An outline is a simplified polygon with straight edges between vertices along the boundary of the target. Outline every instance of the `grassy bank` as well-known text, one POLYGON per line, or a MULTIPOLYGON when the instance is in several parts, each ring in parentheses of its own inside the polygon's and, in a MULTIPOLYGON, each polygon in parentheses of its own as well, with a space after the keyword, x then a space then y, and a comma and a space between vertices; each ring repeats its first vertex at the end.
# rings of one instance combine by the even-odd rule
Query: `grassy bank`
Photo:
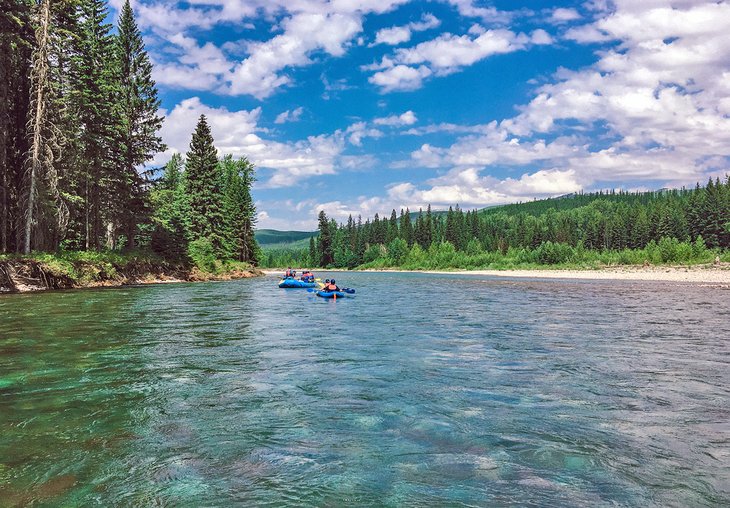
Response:
POLYGON ((149 252, 141 252, 122 253, 109 251, 105 252, 62 251, 55 253, 33 253, 29 255, 0 255, 0 292, 19 292, 49 289, 58 289, 123 285, 156 282, 222 280, 251 277, 262 273, 248 264, 234 261, 207 260, 205 264, 199 265, 181 262, 172 262, 149 252))
POLYGON ((371 248, 365 252, 366 263, 359 265, 355 269, 381 269, 394 268, 408 270, 501 270, 524 269, 598 269, 610 266, 624 266, 699 265, 713 263, 718 259, 724 262, 730 261, 730 253, 707 248, 702 241, 682 242, 672 238, 664 238, 659 242, 650 242, 644 249, 606 250, 602 251, 585 249, 580 245, 576 247, 561 243, 545 242, 535 249, 510 248, 504 252, 497 251, 485 252, 476 244, 464 251, 458 251, 448 242, 433 245, 425 250, 416 245, 411 248, 398 249, 396 245, 371 248))

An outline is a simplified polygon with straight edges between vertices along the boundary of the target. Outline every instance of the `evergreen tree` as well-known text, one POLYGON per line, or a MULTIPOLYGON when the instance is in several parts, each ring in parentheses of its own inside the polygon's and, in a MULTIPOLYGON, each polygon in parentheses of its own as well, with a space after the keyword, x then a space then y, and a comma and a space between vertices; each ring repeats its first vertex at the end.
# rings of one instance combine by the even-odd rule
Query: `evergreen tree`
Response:
POLYGON ((379 244, 385 244, 387 236, 388 221, 384 219, 381 221, 378 214, 376 212, 372 225, 373 230, 372 243, 379 244))
MULTIPOLYGON (((152 250, 167 259, 183 261, 187 259, 188 240, 189 236, 187 218, 189 216, 187 199, 182 179, 178 174, 176 184, 167 186, 164 179, 161 185, 152 191, 150 197, 153 213, 151 218, 153 227, 150 242, 150 246, 152 250)), ((176 168, 177 164, 167 164, 166 169, 172 167, 176 168)), ((170 170, 168 174, 174 174, 170 170)))
POLYGON ((318 222, 319 236, 318 240, 319 256, 319 265, 322 267, 326 267, 333 263, 334 259, 332 239, 332 233, 330 229, 330 224, 324 211, 320 211, 318 217, 318 222))
POLYGON ((215 253, 222 259, 226 254, 224 231, 225 225, 222 202, 222 180, 219 168, 216 150, 211 132, 205 116, 201 115, 193 134, 185 164, 185 190, 187 197, 189 209, 189 229, 191 241, 207 240, 211 245, 215 253))
POLYGON ((316 245, 314 235, 309 240, 308 260, 307 264, 313 267, 318 265, 319 261, 317 255, 316 245))
POLYGON ((349 214, 346 229, 346 245, 349 250, 355 252, 357 239, 356 232, 355 223, 352 215, 349 214))
POLYGON ((227 241, 227 250, 230 257, 239 261, 257 264, 259 251, 254 235, 254 229, 256 221, 255 208, 250 191, 251 186, 254 180, 254 166, 245 158, 234 161, 231 155, 226 155, 221 162, 224 184, 223 208, 226 221, 225 237, 227 241))
POLYGON ((446 218, 445 233, 444 231, 445 240, 455 246, 458 245, 457 234, 457 225, 454 211, 452 207, 449 207, 446 218))
POLYGON ((143 220, 147 212, 144 181, 137 168, 166 148, 157 132, 162 124, 162 118, 157 114, 160 104, 155 83, 151 76, 152 68, 141 34, 137 26, 129 0, 126 0, 121 10, 116 41, 116 68, 119 84, 119 103, 121 123, 119 127, 119 147, 122 164, 122 173, 117 179, 119 186, 116 202, 121 213, 117 221, 122 223, 127 239, 127 247, 134 247, 137 223, 143 220))
POLYGON ((644 248, 649 241, 650 231, 650 223, 645 209, 643 207, 638 208, 634 216, 632 224, 630 225, 631 229, 629 240, 629 248, 644 248))
POLYGON ((705 197, 704 202, 704 209, 702 215, 702 231, 701 235, 706 242, 707 246, 712 247, 726 246, 727 231, 725 226, 730 219, 730 211, 728 208, 727 201, 724 196, 725 189, 718 179, 714 181, 710 178, 707 185, 704 190, 705 197))
POLYGON ((397 238, 399 233, 398 228, 398 220, 397 215, 395 209, 393 209, 388 223, 388 227, 386 241, 389 245, 395 238, 397 238))
POLYGON ((81 148, 77 178, 80 183, 82 203, 84 248, 99 250, 104 233, 104 221, 111 218, 110 210, 115 194, 115 177, 114 170, 118 161, 118 147, 114 142, 119 124, 119 112, 116 106, 117 82, 113 64, 114 42, 110 32, 112 26, 106 23, 107 7, 103 0, 79 0, 79 30, 72 68, 72 97, 80 125, 79 141, 81 148))
POLYGON ((0 252, 7 252, 21 249, 23 242, 23 211, 21 207, 24 191, 23 182, 25 163, 29 147, 27 132, 27 126, 30 98, 31 53, 35 43, 35 36, 31 22, 31 2, 23 0, 8 0, 0 4, 0 252))
POLYGON ((413 234, 414 242, 425 248, 425 223, 423 215, 422 209, 419 209, 418 215, 416 219, 415 227, 413 229, 413 234))
POLYGON ((406 209, 405 213, 401 208, 399 229, 400 237, 406 241, 409 247, 413 246, 414 238, 414 234, 412 225, 411 221, 410 212, 406 209))
POLYGON ((182 155, 176 152, 172 156, 170 160, 164 165, 164 172, 161 181, 161 188, 167 190, 177 190, 182 182, 182 173, 184 166, 182 155))
POLYGON ((431 206, 432 205, 428 204, 425 218, 424 227, 424 240, 425 248, 429 248, 434 240, 435 235, 433 217, 431 211, 431 206))

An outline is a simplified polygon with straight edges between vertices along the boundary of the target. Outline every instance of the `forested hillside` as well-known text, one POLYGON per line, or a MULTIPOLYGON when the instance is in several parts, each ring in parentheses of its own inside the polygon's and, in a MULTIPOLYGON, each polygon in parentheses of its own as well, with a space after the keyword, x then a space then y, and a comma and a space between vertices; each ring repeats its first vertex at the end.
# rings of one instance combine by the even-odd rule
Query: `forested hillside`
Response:
POLYGON ((129 1, 125 1, 115 27, 108 23, 108 8, 105 0, 5 0, 0 11, 0 253, 91 251, 142 251, 165 259, 211 267, 231 259, 255 265, 259 251, 254 238, 255 210, 250 193, 255 168, 245 159, 235 160, 229 155, 219 160, 206 119, 201 116, 185 159, 177 153, 167 165, 161 178, 159 170, 149 167, 150 160, 166 148, 158 133, 164 119, 158 114, 160 103, 150 61, 129 1))
POLYGON ((589 193, 465 212, 457 207, 443 214, 432 213, 430 207, 414 215, 407 210, 393 211, 388 218, 375 215, 372 220, 350 217, 346 224, 338 224, 320 213, 319 227, 320 237, 307 249, 267 256, 265 262, 273 267, 281 262, 311 266, 349 267, 463 268, 521 266, 548 264, 590 265, 615 263, 628 264, 684 262, 693 263, 710 261, 730 247, 730 177, 723 181, 710 179, 704 188, 637 193, 589 193))
POLYGON ((318 234, 318 232, 292 231, 281 231, 269 229, 257 229, 255 235, 257 241, 262 248, 271 245, 277 245, 290 244, 303 241, 308 242, 309 238, 318 234))

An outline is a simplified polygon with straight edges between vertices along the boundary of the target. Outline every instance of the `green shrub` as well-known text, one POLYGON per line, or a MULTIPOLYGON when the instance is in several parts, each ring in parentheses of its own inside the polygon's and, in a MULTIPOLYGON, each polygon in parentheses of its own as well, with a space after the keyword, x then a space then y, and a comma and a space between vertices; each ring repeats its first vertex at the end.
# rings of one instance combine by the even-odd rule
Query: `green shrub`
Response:
POLYGON ((470 239, 466 247, 465 251, 468 256, 478 256, 484 252, 483 248, 480 242, 476 239, 470 239))
POLYGON ((409 253, 408 246, 406 241, 400 238, 396 238, 390 242, 387 249, 389 257, 391 258, 396 265, 400 264, 406 257, 409 253))
POLYGON ((188 253, 192 261, 200 270, 208 272, 215 272, 217 267, 215 250, 209 239, 198 239, 189 243, 188 248, 188 253))
POLYGON ((364 253, 363 258, 364 263, 369 263, 378 259, 381 255, 381 249, 379 244, 374 244, 369 246, 364 253))
POLYGON ((700 234, 692 244, 692 257, 697 260, 704 260, 712 257, 712 252, 707 249, 705 242, 700 234))
POLYGON ((563 243, 556 243, 549 241, 542 243, 535 251, 535 255, 538 262, 542 264, 560 264, 570 262, 574 255, 574 250, 570 245, 563 243))

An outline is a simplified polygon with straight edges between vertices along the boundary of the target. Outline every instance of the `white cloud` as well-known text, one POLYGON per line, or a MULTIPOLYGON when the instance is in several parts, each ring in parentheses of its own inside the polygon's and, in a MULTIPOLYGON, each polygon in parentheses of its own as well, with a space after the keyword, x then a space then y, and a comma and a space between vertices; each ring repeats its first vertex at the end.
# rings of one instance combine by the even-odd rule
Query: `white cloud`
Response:
POLYGON ((487 133, 491 129, 489 125, 463 125, 451 123, 441 123, 439 124, 433 124, 420 127, 414 127, 403 132, 403 134, 418 136, 439 133, 463 134, 467 133, 472 134, 482 134, 487 133))
MULTIPOLYGON (((335 1, 317 0, 306 1, 272 0, 194 0, 186 4, 165 0, 133 3, 140 26, 165 40, 172 34, 181 34, 193 29, 206 30, 221 25, 251 26, 250 20, 263 16, 269 22, 275 21, 282 32, 265 41, 248 41, 228 44, 224 47, 233 53, 245 52, 245 58, 237 62, 225 62, 225 69, 206 69, 198 59, 190 63, 170 61, 157 54, 155 59, 164 67, 156 75, 160 83, 185 88, 186 78, 192 84, 190 89, 205 89, 232 95, 251 95, 259 99, 269 97, 278 89, 291 83, 292 79, 285 69, 313 64, 312 54, 322 51, 334 57, 341 57, 353 43, 358 43, 357 36, 361 33, 364 16, 374 13, 383 13, 409 0, 339 0, 335 1)), ((121 6, 122 0, 111 0, 117 10, 121 6)), ((213 47, 206 47, 198 48, 204 52, 212 52, 213 47)), ((423 23, 433 23, 428 17, 423 23)), ((209 58, 207 64, 217 63, 209 58)))
POLYGON ((433 74, 431 70, 426 66, 412 67, 405 65, 397 65, 376 73, 369 78, 368 81, 380 87, 383 92, 415 90, 421 87, 423 80, 433 74))
POLYGON ((427 143, 410 155, 414 166, 435 168, 442 167, 486 167, 495 165, 512 166, 523 166, 539 162, 548 162, 552 164, 558 164, 584 153, 585 149, 576 137, 564 138, 560 137, 550 142, 537 138, 522 139, 509 133, 506 129, 494 123, 472 129, 482 135, 463 137, 447 148, 435 147, 427 143))
POLYGON ((291 79, 280 71, 287 67, 305 66, 311 63, 309 56, 311 52, 321 49, 333 56, 341 56, 345 51, 345 44, 362 30, 360 15, 334 13, 332 14, 299 14, 285 20, 282 24, 285 32, 265 42, 251 44, 249 48, 250 56, 237 65, 229 77, 230 83, 229 92, 234 95, 249 94, 260 99, 270 96, 276 89, 289 83, 291 79))
POLYGON ((563 23, 576 20, 581 19, 581 16, 576 9, 570 8, 557 8, 551 13, 550 20, 555 23, 563 23))
POLYGON ((486 31, 475 38, 466 35, 458 36, 450 34, 444 34, 433 40, 424 42, 412 48, 401 49, 396 52, 396 61, 402 63, 411 65, 427 63, 432 69, 436 69, 442 72, 450 72, 459 67, 470 65, 491 55, 510 52, 523 49, 529 40, 526 36, 502 29, 486 31))
POLYGON ((377 32, 375 41, 372 45, 384 44, 395 45, 407 42, 411 39, 412 33, 426 30, 438 27, 441 21, 431 14, 425 14, 421 20, 417 22, 412 22, 404 26, 399 26, 382 29, 377 32))
POLYGON ((276 118, 274 124, 281 124, 289 122, 295 122, 299 120, 303 112, 303 108, 301 106, 293 110, 287 110, 279 114, 276 118))
POLYGON ((411 39, 411 29, 407 26, 401 26, 399 27, 393 27, 379 30, 376 35, 375 45, 379 44, 396 45, 407 42, 411 39))
POLYGON ((258 134, 263 131, 257 125, 262 109, 231 111, 224 107, 216 108, 205 105, 196 96, 182 101, 169 112, 161 132, 162 138, 169 148, 155 163, 161 163, 174 152, 187 153, 191 136, 201 114, 205 113, 220 156, 229 153, 237 157, 246 156, 259 168, 272 175, 263 185, 273 187, 298 185, 304 179, 314 176, 335 173, 338 159, 344 147, 344 137, 338 131, 331 135, 310 136, 303 140, 291 143, 284 143, 264 138, 258 134))
POLYGON ((400 115, 392 115, 387 117, 375 118, 374 123, 378 125, 393 126, 401 126, 412 125, 417 122, 417 118, 413 111, 409 110, 400 115))
POLYGON ((593 25, 586 25, 582 26, 574 27, 566 31, 564 38, 568 40, 573 40, 579 43, 586 43, 605 42, 611 40, 611 37, 593 25))
POLYGON ((180 65, 175 63, 167 63, 153 62, 153 78, 158 84, 180 89, 201 91, 214 90, 220 86, 220 82, 217 76, 202 73, 197 69, 193 67, 180 65))
MULTIPOLYGON (((565 193, 609 182, 620 183, 654 181, 657 185, 687 185, 730 170, 730 3, 652 0, 639 3, 626 0, 616 0, 614 10, 602 11, 600 19, 583 27, 583 34, 619 41, 616 48, 602 51, 596 64, 578 71, 562 70, 556 74, 556 81, 539 87, 535 96, 516 117, 482 126, 464 126, 463 132, 476 132, 445 147, 424 144, 410 155, 412 166, 431 168, 451 168, 448 173, 421 186, 399 187, 410 201, 450 204, 456 202, 480 205, 565 193), (518 178, 497 179, 480 175, 495 167, 538 167, 518 178)), ((439 130, 459 132, 459 126, 445 125, 406 131, 416 136, 439 130)))
POLYGON ((209 42, 199 46, 196 40, 179 33, 166 36, 167 41, 174 45, 174 51, 179 53, 175 61, 161 62, 155 62, 153 69, 153 76, 157 83, 177 88, 196 90, 218 90, 223 84, 223 77, 232 69, 234 64, 227 59, 222 50, 209 42))
POLYGON ((370 82, 380 87, 385 92, 400 90, 413 90, 421 87, 424 79, 432 75, 443 76, 457 71, 462 68, 494 55, 508 53, 525 49, 531 44, 539 45, 553 43, 551 36, 542 29, 535 30, 531 36, 504 29, 487 30, 478 25, 470 27, 468 33, 460 36, 446 33, 410 48, 398 48, 392 55, 383 57, 381 61, 360 67, 365 71, 378 71, 369 78, 370 82))
POLYGON ((446 1, 456 7, 460 15, 467 17, 481 18, 484 22, 493 23, 508 23, 512 17, 512 14, 497 9, 493 7, 486 7, 476 6, 474 0, 448 0, 446 1))
POLYGON ((541 29, 537 29, 531 33, 530 38, 530 42, 536 45, 548 45, 554 42, 552 37, 545 30, 541 29))
POLYGON ((367 122, 357 122, 348 127, 345 132, 348 137, 349 142, 354 145, 360 147, 364 138, 379 138, 383 136, 383 133, 377 129, 368 126, 367 122))

